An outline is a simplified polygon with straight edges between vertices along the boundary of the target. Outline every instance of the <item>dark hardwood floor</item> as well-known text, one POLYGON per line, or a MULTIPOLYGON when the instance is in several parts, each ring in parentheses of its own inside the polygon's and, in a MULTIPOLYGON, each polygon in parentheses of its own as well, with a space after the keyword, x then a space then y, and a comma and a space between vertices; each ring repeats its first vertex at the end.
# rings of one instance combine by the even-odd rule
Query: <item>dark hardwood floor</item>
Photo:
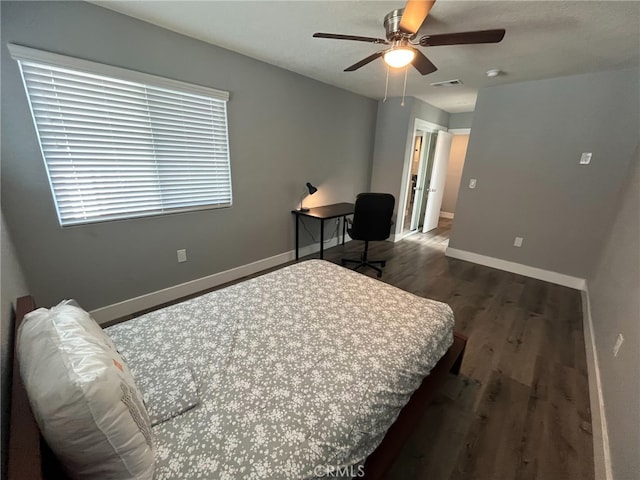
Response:
MULTIPOLYGON (((452 220, 441 219, 439 228, 427 234, 415 234, 397 243, 373 241, 370 245, 370 258, 388 260, 381 280, 418 295, 448 303, 456 315, 456 329, 469 337, 460 377, 451 377, 426 411, 415 432, 388 475, 392 480, 524 480, 528 479, 551 480, 572 479, 589 480, 594 478, 592 434, 580 293, 576 290, 450 258, 444 256, 452 220)), ((326 250, 325 259, 338 263, 343 256, 358 258, 364 242, 353 242, 326 250)), ((362 273, 375 278, 375 272, 365 268, 362 273)))
MULTIPOLYGON (((457 330, 469 337, 460 375, 450 377, 429 407, 389 473, 387 480, 594 480, 593 447, 580 292, 572 289, 444 256, 452 220, 440 219, 439 227, 427 234, 417 233, 397 242, 371 242, 369 258, 388 260, 381 280, 417 295, 448 303, 454 311, 457 330)), ((352 242, 325 250, 325 259, 337 263, 344 257, 359 258, 364 242, 352 242)), ((208 290, 214 290, 267 272, 261 272, 208 290)), ((362 273, 376 278, 376 271, 363 268, 362 273)))

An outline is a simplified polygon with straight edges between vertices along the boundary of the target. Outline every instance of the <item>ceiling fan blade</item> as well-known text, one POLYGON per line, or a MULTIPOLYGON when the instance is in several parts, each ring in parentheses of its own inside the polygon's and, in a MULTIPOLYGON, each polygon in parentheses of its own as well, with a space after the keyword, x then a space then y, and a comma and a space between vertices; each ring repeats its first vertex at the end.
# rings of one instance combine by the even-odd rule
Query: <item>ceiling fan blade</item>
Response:
POLYGON ((442 34, 430 35, 425 35, 420 38, 419 44, 422 46, 437 46, 450 45, 471 44, 494 43, 500 42, 505 37, 505 29, 496 29, 492 30, 488 30, 464 32, 442 34))
POLYGON ((356 63, 352 65, 344 70, 346 72, 354 71, 371 62, 382 56, 384 53, 384 51, 380 51, 375 53, 356 63))
POLYGON ((315 38, 324 38, 331 39, 346 40, 359 41, 377 44, 388 44, 387 40, 382 39, 378 38, 358 36, 340 34, 322 33, 314 33, 313 36, 315 38))
POLYGON ((414 67, 418 70, 421 75, 426 75, 437 71, 437 68, 423 53, 416 49, 413 49, 416 54, 412 63, 414 67))
POLYGON ((410 34, 416 34, 426 18, 434 4, 436 0, 408 0, 403 13, 399 26, 399 28, 402 32, 410 34))

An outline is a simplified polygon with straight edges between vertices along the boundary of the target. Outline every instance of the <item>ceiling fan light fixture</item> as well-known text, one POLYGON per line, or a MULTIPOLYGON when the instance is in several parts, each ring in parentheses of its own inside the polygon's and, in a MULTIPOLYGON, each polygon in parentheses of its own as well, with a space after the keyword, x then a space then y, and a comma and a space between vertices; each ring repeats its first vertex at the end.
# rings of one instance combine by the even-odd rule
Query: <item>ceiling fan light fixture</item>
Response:
POLYGON ((416 55, 414 50, 410 48, 404 47, 400 47, 396 48, 393 48, 384 53, 383 59, 390 67, 399 68, 405 67, 413 61, 416 55))

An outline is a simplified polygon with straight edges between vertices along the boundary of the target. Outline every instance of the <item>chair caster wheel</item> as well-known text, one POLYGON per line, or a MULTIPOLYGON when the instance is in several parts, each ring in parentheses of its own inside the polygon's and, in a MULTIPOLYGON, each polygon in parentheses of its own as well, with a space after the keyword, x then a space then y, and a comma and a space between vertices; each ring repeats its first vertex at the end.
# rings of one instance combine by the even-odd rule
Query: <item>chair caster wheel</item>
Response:
POLYGON ((382 261, 381 264, 382 267, 385 267, 386 265, 386 261, 382 261))

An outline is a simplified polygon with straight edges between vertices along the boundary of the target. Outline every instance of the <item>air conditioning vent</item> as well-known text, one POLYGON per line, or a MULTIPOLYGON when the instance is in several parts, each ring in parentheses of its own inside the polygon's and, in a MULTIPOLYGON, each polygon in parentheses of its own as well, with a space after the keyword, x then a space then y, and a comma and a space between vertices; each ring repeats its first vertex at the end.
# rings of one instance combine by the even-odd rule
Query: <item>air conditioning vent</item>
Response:
POLYGON ((463 83, 461 80, 457 79, 452 79, 454 80, 450 80, 432 83, 429 85, 436 87, 449 87, 458 85, 462 85, 463 83))

